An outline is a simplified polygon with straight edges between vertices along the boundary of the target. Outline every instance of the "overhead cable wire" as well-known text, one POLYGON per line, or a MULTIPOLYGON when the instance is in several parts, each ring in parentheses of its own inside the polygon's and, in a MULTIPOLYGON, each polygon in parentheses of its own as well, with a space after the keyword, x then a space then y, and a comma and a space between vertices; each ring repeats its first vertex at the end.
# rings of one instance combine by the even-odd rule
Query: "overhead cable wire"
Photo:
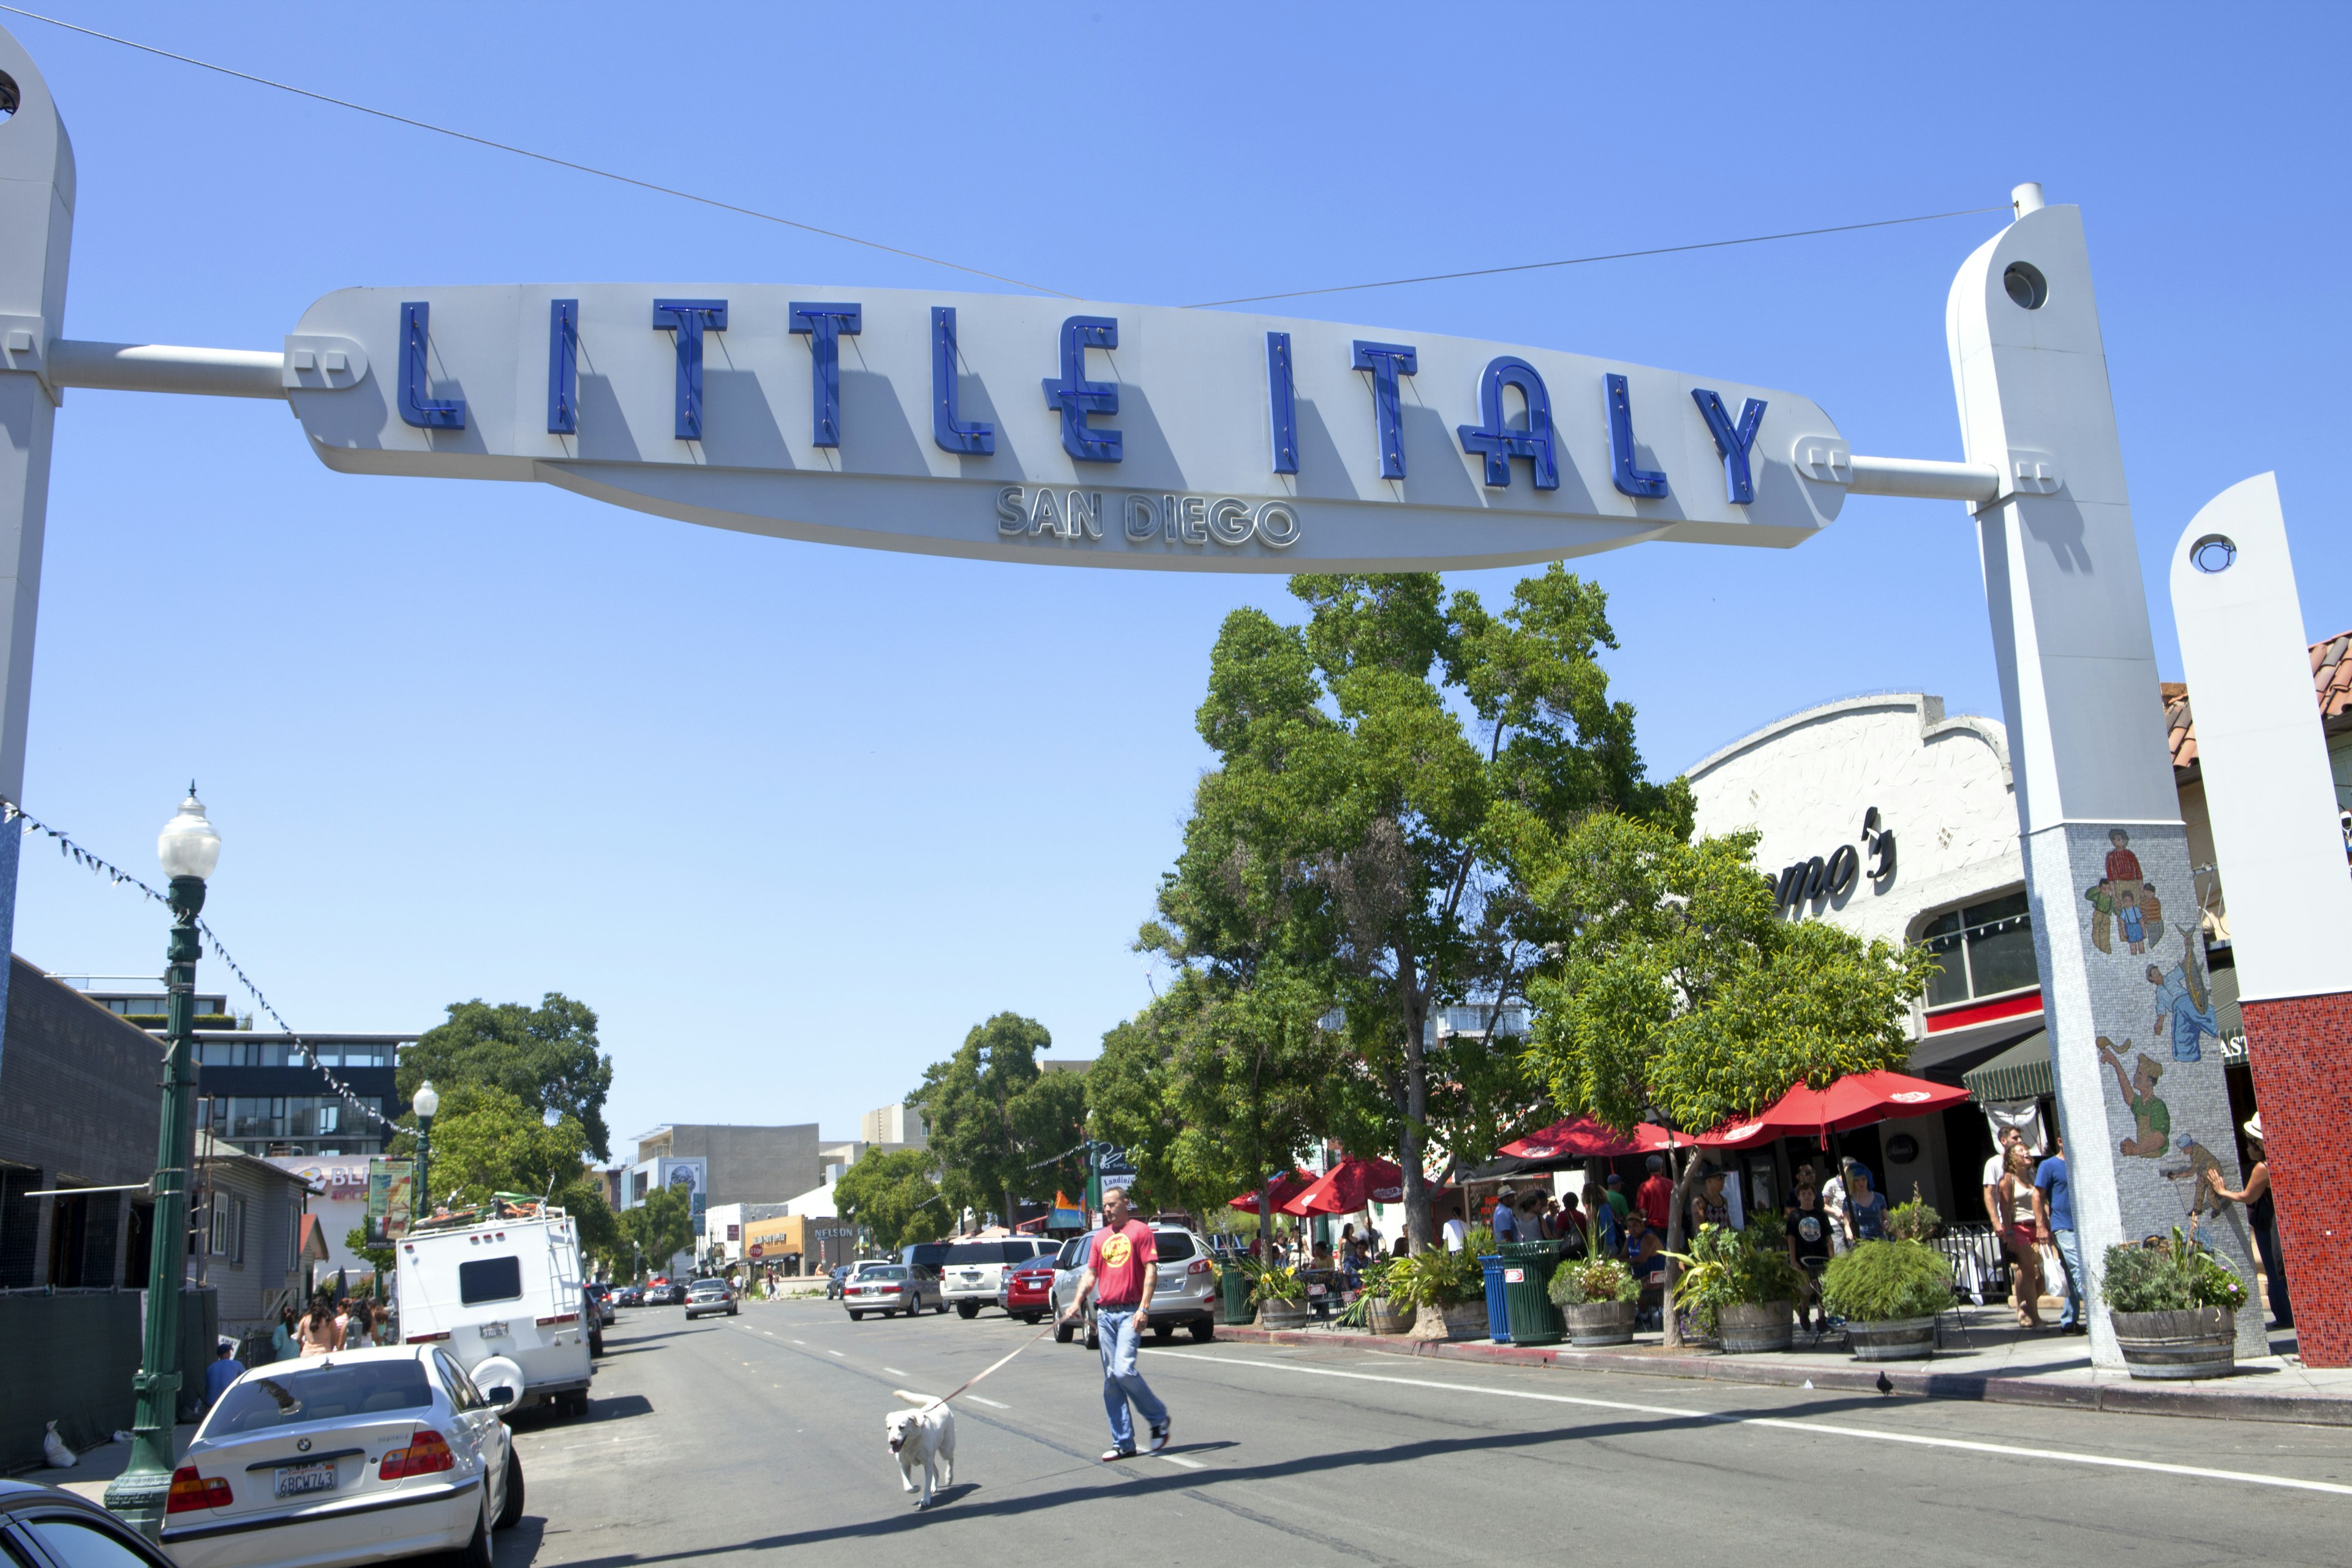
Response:
POLYGON ((1194 303, 1181 308, 1203 309, 1536 270, 1681 253, 1885 227, 2011 210, 2008 203, 1997 205, 1769 234, 1373 281, 1278 292, 1194 303))
POLYGON ((1027 289, 1066 299, 1078 298, 1063 290, 715 198, 501 142, 236 69, 11 5, 0 5, 0 10, 152 55, 410 127, 697 204, 1027 289))

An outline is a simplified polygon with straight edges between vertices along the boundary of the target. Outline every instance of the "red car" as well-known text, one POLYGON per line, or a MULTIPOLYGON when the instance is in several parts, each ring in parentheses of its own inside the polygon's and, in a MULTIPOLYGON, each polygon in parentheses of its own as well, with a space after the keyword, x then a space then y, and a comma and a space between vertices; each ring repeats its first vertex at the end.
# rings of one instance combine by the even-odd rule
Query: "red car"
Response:
POLYGON ((1032 1260, 1004 1267, 997 1303, 1006 1313, 1030 1324, 1039 1323, 1052 1310, 1052 1289, 1055 1274, 1055 1257, 1051 1254, 1032 1260))

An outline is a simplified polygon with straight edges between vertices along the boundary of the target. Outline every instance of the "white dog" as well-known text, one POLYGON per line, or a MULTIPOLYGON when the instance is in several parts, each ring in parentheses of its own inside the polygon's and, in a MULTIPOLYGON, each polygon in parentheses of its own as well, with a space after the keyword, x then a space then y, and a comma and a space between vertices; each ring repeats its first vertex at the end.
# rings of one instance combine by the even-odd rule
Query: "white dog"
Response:
POLYGON ((919 1464, 924 1476, 918 1508, 929 1508, 935 1491, 952 1485, 955 1447, 955 1427, 952 1409, 929 1396, 895 1389, 894 1394, 919 1408, 891 1412, 886 1418, 888 1447, 898 1459, 905 1491, 917 1491, 914 1478, 919 1464))

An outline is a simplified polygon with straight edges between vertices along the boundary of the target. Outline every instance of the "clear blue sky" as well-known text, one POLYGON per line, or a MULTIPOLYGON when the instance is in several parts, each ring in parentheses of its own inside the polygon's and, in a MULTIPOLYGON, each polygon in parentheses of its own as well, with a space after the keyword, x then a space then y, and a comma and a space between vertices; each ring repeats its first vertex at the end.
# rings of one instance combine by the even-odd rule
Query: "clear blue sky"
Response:
MULTIPOLYGON (((617 1069, 610 1121, 624 1137, 662 1121, 802 1121, 846 1136, 991 1012, 1032 1014, 1074 1055, 1148 998, 1130 938, 1171 855, 1204 752, 1191 727, 1217 623, 1240 604, 1290 613, 1282 581, 981 564, 765 541, 607 509, 541 488, 335 476, 315 463, 282 405, 76 391, 59 414, 26 805, 136 870, 192 773, 225 836, 211 917, 298 1028, 416 1028, 453 1000, 572 994, 598 1008, 617 1069)), ((1109 300, 1170 303, 1995 205, 2021 179, 2084 208, 2164 673, 2179 671, 2160 563, 2196 507, 2252 472, 2279 469, 2312 637, 2352 626, 2351 552, 2326 476, 2344 467, 2346 11, 2336 7, 2040 7, 2028 20, 1970 5, 1656 8, 1309 5, 216 7, 56 1, 68 19, 360 101, 1109 300)), ((471 147, 4 16, 45 68, 77 145, 80 180, 68 331, 80 337, 274 349, 310 300, 342 285, 613 279, 971 287, 954 274, 471 147)), ((1864 452, 1958 458, 1942 306, 1954 268, 2000 221, 1992 215, 1844 236, 1333 297, 1266 309, 1592 353, 1790 388, 1819 400, 1864 452)), ((1974 534, 1958 505, 1857 499, 1828 533, 1793 552, 1654 545, 1591 559, 1624 646, 1609 662, 1662 775, 1780 713, 1862 689, 1927 689, 1962 710, 1998 713, 1974 534)), ((161 963, 158 913, 27 846, 15 945, 45 968, 145 972, 161 963)), ((1461 579, 1499 598, 1512 574, 1461 579)))

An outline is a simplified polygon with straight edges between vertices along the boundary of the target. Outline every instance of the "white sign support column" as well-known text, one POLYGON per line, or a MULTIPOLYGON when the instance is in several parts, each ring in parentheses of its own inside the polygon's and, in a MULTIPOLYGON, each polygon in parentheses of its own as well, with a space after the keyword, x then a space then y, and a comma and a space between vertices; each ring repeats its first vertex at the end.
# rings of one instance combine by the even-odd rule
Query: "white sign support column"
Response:
MULTIPOLYGON (((61 395, 44 375, 47 344, 62 327, 75 188, 72 149, 40 73, 13 37, 0 30, 0 106, 11 110, 0 134, 0 798, 13 805, 22 802, 33 655, 55 412, 61 395)), ((13 925, 22 833, 13 823, 0 828, 0 960, 13 950, 13 925)), ((0 961, 0 1022, 6 1016, 8 968, 0 961)))
POLYGON ((2342 1058, 2352 1031, 2352 888, 2326 744, 2315 715, 2314 674, 2274 475, 2263 474, 2234 485, 2201 510, 2175 543, 2169 580, 2215 851, 2229 916, 2249 1058, 2264 1133, 2263 1152, 2274 1190, 2275 1227, 2256 1237, 2273 1288, 2272 1310, 2295 1321, 2300 1356, 2307 1367, 2352 1365, 2352 1228, 2335 1174, 2352 1104, 2342 1058))
MULTIPOLYGON (((2000 470, 2000 496, 1976 511, 2069 1169, 2095 1363, 2119 1366, 2122 1358, 2095 1290, 2106 1246, 2191 1227, 2250 1282, 2256 1268, 2242 1209, 2213 1195, 2205 1171, 2237 1169, 2222 1062, 2206 982, 2190 860, 2169 762, 2150 626, 2079 209, 2042 205, 2038 186, 2020 187, 2017 221, 1968 258, 1948 294, 1948 336, 1966 450, 1971 462, 2000 470)), ((2268 1353, 2260 1311, 2238 1316, 2239 1355, 2268 1353)))

